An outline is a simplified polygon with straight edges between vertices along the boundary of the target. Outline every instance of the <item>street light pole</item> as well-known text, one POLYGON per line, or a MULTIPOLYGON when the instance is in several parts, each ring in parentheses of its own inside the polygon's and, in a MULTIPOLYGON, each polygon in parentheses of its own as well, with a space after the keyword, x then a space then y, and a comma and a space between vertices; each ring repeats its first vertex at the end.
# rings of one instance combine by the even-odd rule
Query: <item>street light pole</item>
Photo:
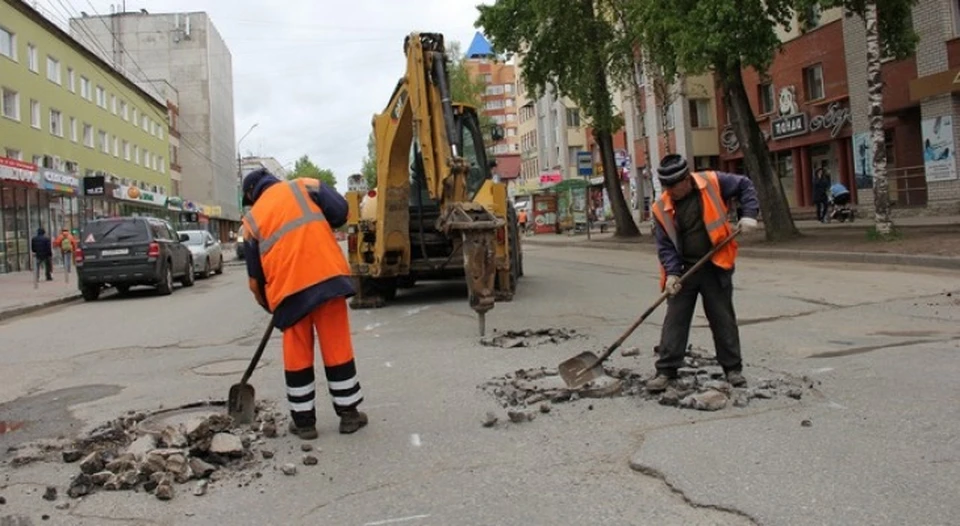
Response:
POLYGON ((242 217, 243 214, 243 209, 242 198, 243 194, 242 185, 242 162, 240 145, 245 138, 257 127, 259 123, 254 123, 240 139, 237 143, 237 158, 238 180, 238 206, 242 217))

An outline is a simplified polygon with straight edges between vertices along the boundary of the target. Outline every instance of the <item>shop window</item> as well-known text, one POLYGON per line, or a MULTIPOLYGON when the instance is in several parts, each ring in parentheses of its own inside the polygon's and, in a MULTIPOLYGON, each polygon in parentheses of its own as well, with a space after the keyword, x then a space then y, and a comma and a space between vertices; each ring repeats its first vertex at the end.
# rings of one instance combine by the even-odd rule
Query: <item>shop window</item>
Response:
POLYGON ((766 114, 774 112, 775 106, 774 85, 770 82, 766 82, 758 86, 758 99, 760 103, 760 114, 766 114))
POLYGON ((822 64, 819 63, 804 69, 804 78, 807 101, 815 101, 825 98, 823 73, 822 64))
POLYGON ((712 128, 712 119, 710 115, 711 111, 710 99, 691 99, 688 101, 691 124, 692 128, 712 128))
POLYGON ((7 88, 2 88, 0 91, 2 94, 2 99, 0 99, 1 110, 3 116, 18 121, 20 120, 20 98, 18 92, 7 88))

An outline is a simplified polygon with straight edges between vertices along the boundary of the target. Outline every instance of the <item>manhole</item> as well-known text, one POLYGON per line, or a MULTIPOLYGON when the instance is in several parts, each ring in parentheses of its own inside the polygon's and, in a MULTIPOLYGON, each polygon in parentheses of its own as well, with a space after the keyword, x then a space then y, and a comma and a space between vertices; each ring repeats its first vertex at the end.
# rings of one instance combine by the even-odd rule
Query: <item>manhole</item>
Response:
POLYGON ((137 424, 138 430, 147 433, 158 434, 170 427, 178 427, 199 418, 205 419, 215 414, 225 414, 226 401, 215 400, 207 402, 200 402, 166 410, 160 410, 149 415, 137 424))
MULTIPOLYGON (((198 366, 191 369, 194 373, 204 376, 223 376, 238 375, 243 373, 249 365, 249 360, 243 359, 228 359, 209 363, 198 366)), ((269 363, 269 360, 261 360, 256 369, 260 369, 269 363)))
POLYGON ((15 431, 25 426, 27 422, 19 421, 4 421, 0 420, 0 435, 1 435, 15 431))
POLYGON ((536 329, 512 330, 494 334, 495 335, 481 339, 481 345, 488 346, 506 348, 510 348, 531 347, 548 344, 557 344, 574 338, 583 336, 577 333, 575 329, 549 328, 545 329, 536 329))

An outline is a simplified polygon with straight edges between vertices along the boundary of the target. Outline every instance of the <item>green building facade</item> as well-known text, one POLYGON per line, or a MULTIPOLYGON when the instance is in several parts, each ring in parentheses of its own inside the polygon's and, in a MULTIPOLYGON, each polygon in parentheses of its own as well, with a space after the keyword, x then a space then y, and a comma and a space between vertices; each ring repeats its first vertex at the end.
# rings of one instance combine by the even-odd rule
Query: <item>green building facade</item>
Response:
POLYGON ((169 218, 168 198, 170 191, 168 120, 167 105, 154 98, 21 0, 0 0, 0 273, 31 268, 30 239, 41 227, 53 238, 64 228, 79 232, 86 220, 113 215, 149 214, 169 218))

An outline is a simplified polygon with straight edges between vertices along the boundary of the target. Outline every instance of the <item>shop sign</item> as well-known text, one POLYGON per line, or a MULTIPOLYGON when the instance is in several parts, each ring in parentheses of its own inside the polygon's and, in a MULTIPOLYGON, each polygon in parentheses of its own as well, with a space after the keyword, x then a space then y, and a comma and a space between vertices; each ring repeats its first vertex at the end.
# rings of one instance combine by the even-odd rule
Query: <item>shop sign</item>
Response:
POLYGON ((805 134, 808 132, 807 121, 807 115, 804 113, 798 113, 782 117, 772 120, 771 125, 771 135, 773 139, 778 140, 805 134))
POLYGON ((166 202, 166 197, 161 194, 141 189, 135 186, 126 186, 120 185, 114 192, 114 197, 122 200, 131 201, 160 206, 165 206, 166 202))
POLYGON ((600 177, 593 177, 589 179, 589 184, 592 186, 600 185, 604 184, 604 179, 601 175, 600 177))
POLYGON ((540 175, 540 181, 541 185, 545 185, 554 184, 558 183, 562 181, 562 175, 559 173, 545 173, 540 175))
POLYGON ((69 174, 51 169, 42 169, 42 177, 44 181, 44 187, 48 189, 70 194, 75 194, 80 186, 78 178, 69 174))
POLYGON ((0 179, 26 183, 30 185, 35 186, 39 184, 40 180, 36 165, 4 157, 0 157, 0 179))
POLYGON ((88 196, 104 196, 106 192, 105 191, 106 184, 104 176, 88 176, 83 178, 82 183, 83 191, 83 195, 88 196))
POLYGON ((810 130, 813 132, 823 129, 829 129, 832 138, 836 138, 847 123, 852 123, 852 117, 849 107, 842 107, 837 101, 829 105, 826 112, 811 119, 810 124, 810 130))
POLYGON ((182 198, 175 196, 168 196, 167 199, 167 207, 174 210, 178 210, 182 209, 183 203, 182 198))

